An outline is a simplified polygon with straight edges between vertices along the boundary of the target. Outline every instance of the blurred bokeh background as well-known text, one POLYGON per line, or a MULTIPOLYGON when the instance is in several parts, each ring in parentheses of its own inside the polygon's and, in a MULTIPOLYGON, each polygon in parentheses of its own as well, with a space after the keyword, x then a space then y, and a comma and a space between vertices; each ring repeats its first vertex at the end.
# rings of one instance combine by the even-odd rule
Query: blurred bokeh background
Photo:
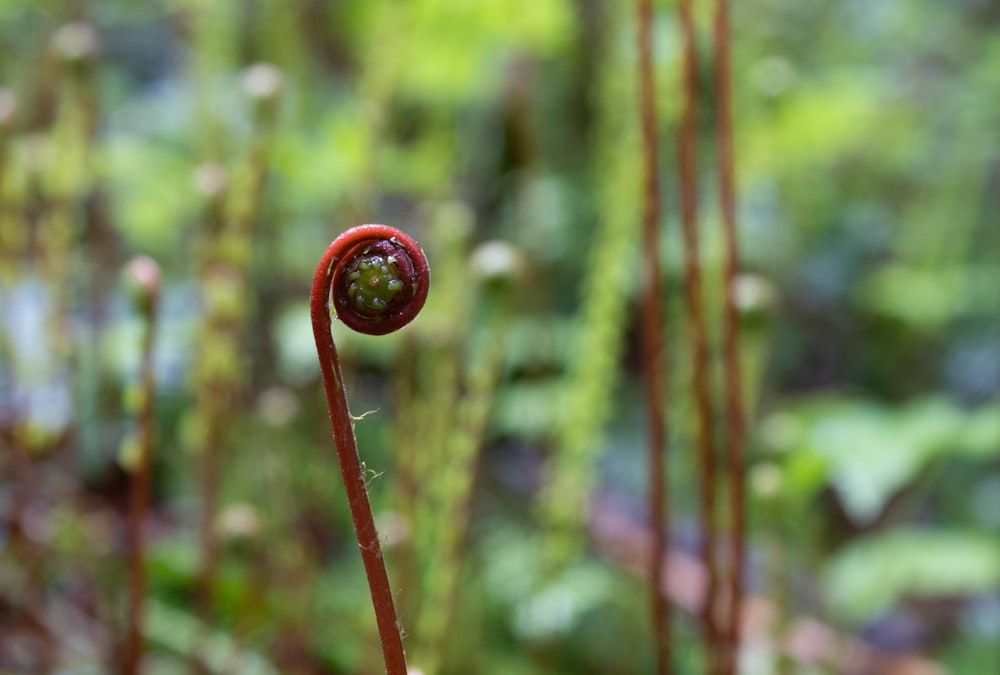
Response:
MULTIPOLYGON (((424 313, 398 334, 371 339, 335 326, 360 445, 412 664, 430 673, 652 673, 653 656, 644 579, 646 453, 637 337, 640 191, 634 7, 623 0, 74 0, 0 0, 0 672, 101 674, 118 669, 125 622, 127 493, 144 392, 138 375, 146 318, 121 270, 134 254, 155 258, 164 274, 156 324, 153 495, 148 524, 147 672, 326 673, 382 673, 370 603, 332 448, 308 315, 308 282, 330 239, 355 223, 382 222, 404 229, 426 246, 434 281, 424 313)), ((754 603, 743 652, 744 673, 986 673, 1000 667, 1000 107, 1000 3, 989 1, 748 0, 734 3, 733 76, 742 275, 738 284, 750 429, 748 591, 754 603)), ((699 628, 689 600, 699 581, 692 410, 675 169, 680 47, 675 2, 657 2, 654 23, 664 210, 662 252, 668 316, 670 465, 678 673, 703 673, 699 628)), ((721 242, 716 202, 709 5, 702 2, 702 261, 713 342, 721 321, 721 242)))

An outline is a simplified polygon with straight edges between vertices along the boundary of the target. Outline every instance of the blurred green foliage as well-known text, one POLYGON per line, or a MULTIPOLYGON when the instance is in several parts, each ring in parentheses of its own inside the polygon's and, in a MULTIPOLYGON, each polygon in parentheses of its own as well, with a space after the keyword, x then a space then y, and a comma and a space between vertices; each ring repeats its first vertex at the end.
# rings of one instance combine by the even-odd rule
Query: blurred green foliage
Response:
MULTIPOLYGON (((641 553, 645 485, 637 339, 639 176, 632 5, 624 0, 201 0, 80 2, 0 0, 0 668, 20 672, 108 672, 123 630, 125 474, 117 449, 133 430, 127 398, 135 383, 141 327, 117 273, 132 254, 151 255, 165 270, 157 349, 157 438, 150 556, 149 673, 174 673, 197 657, 216 672, 375 673, 381 669, 370 607, 329 440, 306 304, 309 279, 322 248, 340 231, 360 222, 388 222, 417 236, 429 253, 435 282, 424 313, 402 333, 372 339, 335 327, 361 447, 413 665, 435 673, 643 673, 653 669, 641 553), (217 533, 220 546, 213 607, 198 611, 199 526, 217 533), (209 445, 222 466, 215 509, 204 515, 201 479, 209 445), (607 520, 625 525, 613 546, 598 534, 607 520)), ((995 3, 751 0, 734 4, 734 82, 746 380, 755 422, 751 445, 750 588, 776 619, 749 627, 745 672, 814 672, 777 647, 803 617, 817 617, 879 653, 918 656, 954 673, 979 672, 1000 639, 1000 329, 1000 123, 1000 11, 995 3)), ((674 554, 689 560, 696 540, 687 328, 681 313, 681 253, 674 165, 679 63, 675 2, 656 2, 655 30, 665 214, 662 255, 667 296, 674 554)), ((721 292, 721 248, 714 195, 713 98, 706 92, 702 129, 704 273, 716 341, 721 292)), ((684 610, 677 626, 678 673, 702 672, 698 623, 684 610)), ((704 85, 709 87, 709 4, 699 4, 704 85)))

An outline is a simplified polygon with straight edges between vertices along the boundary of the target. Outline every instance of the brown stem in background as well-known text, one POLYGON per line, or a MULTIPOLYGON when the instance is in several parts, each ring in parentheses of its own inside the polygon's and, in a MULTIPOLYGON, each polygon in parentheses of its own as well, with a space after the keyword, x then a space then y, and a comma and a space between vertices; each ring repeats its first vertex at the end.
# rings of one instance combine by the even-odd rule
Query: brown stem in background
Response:
POLYGON ((129 587, 126 640, 123 672, 127 675, 140 674, 143 655, 144 627, 143 618, 146 589, 144 530, 150 498, 154 417, 154 376, 153 355, 157 308, 160 286, 160 273, 158 265, 148 257, 137 257, 128 264, 126 271, 132 282, 136 284, 135 299, 143 317, 144 329, 141 351, 139 402, 135 413, 137 462, 132 468, 129 498, 129 587))
POLYGON ((727 432, 724 450, 728 471, 728 501, 730 508, 730 557, 728 571, 729 600, 725 628, 726 648, 723 655, 723 674, 730 675, 737 672, 743 590, 742 576, 745 558, 745 471, 744 448, 745 426, 739 346, 739 316, 734 295, 739 265, 739 257, 736 227, 731 79, 729 0, 716 0, 714 23, 714 39, 715 87, 717 104, 718 194, 722 222, 725 253, 724 282, 723 366, 725 375, 727 432))
POLYGON ((690 332, 693 370, 692 388, 696 413, 696 441, 698 457, 699 503, 702 535, 701 558, 707 572, 707 587, 703 614, 708 672, 716 672, 719 641, 719 632, 716 616, 718 594, 718 577, 716 567, 716 492, 714 482, 716 474, 715 448, 712 433, 712 408, 709 380, 709 353, 704 311, 699 249, 697 139, 698 77, 698 60, 695 29, 691 0, 680 0, 679 15, 683 46, 682 67, 682 85, 683 93, 678 143, 681 216, 685 250, 684 275, 685 302, 690 332))
MULTIPOLYGON (((744 601, 750 612, 744 629, 746 633, 773 646, 777 663, 771 674, 816 672, 818 663, 825 673, 906 674, 945 672, 945 666, 914 651, 898 650, 882 651, 854 635, 841 633, 836 628, 807 615, 797 615, 772 597, 755 596, 748 593, 744 601)), ((612 499, 603 499, 594 509, 595 516, 588 524, 588 533, 600 554, 630 573, 638 573, 647 557, 649 533, 645 523, 634 519, 633 514, 612 499)), ((703 603, 704 571, 698 560, 678 548, 667 555, 669 586, 665 591, 676 607, 687 612, 697 612, 703 603)))
POLYGON ((648 428, 649 506, 650 529, 652 538, 649 565, 649 597, 657 674, 666 675, 672 670, 669 606, 664 592, 664 559, 669 533, 669 523, 665 475, 666 443, 665 425, 664 354, 661 279, 659 256, 659 225, 661 214, 661 201, 658 186, 659 175, 656 108, 652 50, 652 0, 636 0, 640 116, 642 135, 642 159, 644 184, 642 298, 639 318, 648 428))
POLYGON ((311 318, 341 471, 375 611, 378 630, 388 675, 406 675, 407 671, 399 624, 367 492, 365 472, 361 465, 344 387, 339 359, 333 340, 329 305, 332 298, 339 319, 353 329, 369 334, 380 335, 399 329, 414 318, 425 301, 429 286, 429 268, 423 252, 413 240, 399 230, 383 225, 364 225, 347 230, 333 241, 319 262, 313 281, 310 305, 311 318))

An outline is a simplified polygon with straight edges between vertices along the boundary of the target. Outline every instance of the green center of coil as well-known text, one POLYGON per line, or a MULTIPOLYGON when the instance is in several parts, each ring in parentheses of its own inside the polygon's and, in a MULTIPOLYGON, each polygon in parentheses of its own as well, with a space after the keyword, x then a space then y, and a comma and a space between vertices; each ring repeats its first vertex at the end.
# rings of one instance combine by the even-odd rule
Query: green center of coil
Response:
POLYGON ((370 255, 362 255, 357 257, 350 263, 346 277, 346 291, 348 302, 359 314, 376 317, 385 313, 398 292, 404 288, 404 283, 399 277, 397 260, 394 256, 370 255))

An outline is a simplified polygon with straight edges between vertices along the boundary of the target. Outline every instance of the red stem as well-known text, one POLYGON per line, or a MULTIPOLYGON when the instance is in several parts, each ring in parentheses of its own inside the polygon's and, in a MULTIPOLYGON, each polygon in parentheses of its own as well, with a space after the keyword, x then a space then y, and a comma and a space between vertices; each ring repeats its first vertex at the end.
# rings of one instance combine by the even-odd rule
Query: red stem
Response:
POLYGON ((406 675, 407 671, 399 624, 371 508, 345 393, 339 358, 333 340, 329 304, 339 266, 353 253, 367 243, 388 240, 401 247, 413 260, 416 275, 413 299, 406 305, 404 318, 392 318, 393 325, 398 328, 414 317, 426 296, 429 284, 429 270, 423 254, 414 241, 397 229, 381 225, 363 225, 349 230, 333 241, 319 262, 313 281, 311 297, 311 318, 339 461, 349 505, 368 581, 388 675, 406 675))
POLYGON ((661 279, 659 256, 659 225, 661 214, 661 202, 658 186, 659 175, 656 108, 652 50, 652 0, 636 0, 640 111, 644 184, 642 309, 640 313, 641 345, 643 357, 648 429, 649 501, 651 540, 649 567, 649 599, 658 675, 667 675, 672 669, 669 608, 664 590, 665 555, 669 532, 665 473, 666 453, 664 371, 664 357, 661 279))
POLYGON ((138 675, 142 669, 144 633, 144 610, 146 590, 145 549, 144 531, 150 501, 154 418, 154 367, 153 358, 159 289, 159 267, 149 258, 136 258, 129 267, 140 283, 138 294, 145 324, 141 353, 140 376, 140 404, 136 414, 136 441, 138 448, 138 461, 130 482, 128 534, 129 538, 129 588, 124 669, 125 675, 138 675))
POLYGON ((731 81, 729 0, 717 0, 714 19, 715 85, 718 109, 717 122, 719 197, 725 252, 724 277, 724 303, 723 350, 726 393, 727 427, 725 454, 728 467, 728 484, 730 511, 729 609, 726 618, 726 650, 724 656, 723 672, 727 675, 736 673, 740 635, 741 605, 743 595, 742 574, 745 558, 746 537, 744 440, 745 428, 739 346, 739 316, 734 296, 736 279, 739 269, 739 257, 736 224, 731 81))
POLYGON ((696 437, 699 465, 699 497, 702 535, 701 556, 708 576, 703 618, 704 622, 709 672, 717 672, 719 633, 716 615, 718 592, 718 578, 716 566, 716 492, 714 483, 717 469, 712 431, 712 408, 709 384, 709 353, 702 294, 699 246, 697 145, 698 63, 695 28, 691 0, 680 0, 679 12, 683 46, 682 70, 683 94, 678 143, 681 211, 685 250, 685 297, 691 340, 693 371, 692 386, 697 416, 696 437))

